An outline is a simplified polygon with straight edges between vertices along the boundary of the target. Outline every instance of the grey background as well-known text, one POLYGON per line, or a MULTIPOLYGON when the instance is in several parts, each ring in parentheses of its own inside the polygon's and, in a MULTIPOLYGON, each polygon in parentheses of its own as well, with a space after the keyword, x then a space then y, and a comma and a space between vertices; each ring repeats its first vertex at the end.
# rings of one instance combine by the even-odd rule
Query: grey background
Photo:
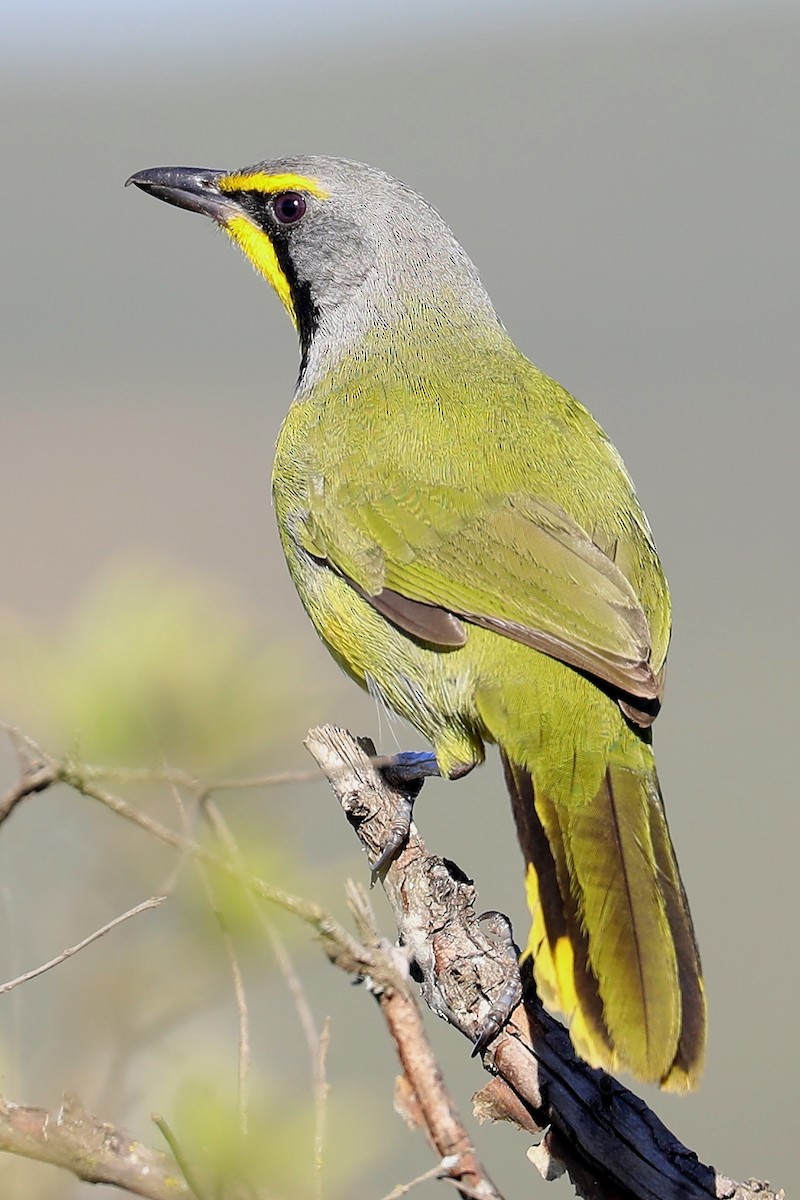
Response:
MULTIPOLYGON (((55 630, 109 557, 141 550, 230 581, 270 629, 300 645, 313 685, 280 767, 305 766, 300 742, 307 726, 327 718, 373 734, 379 725, 372 703, 343 681, 307 627, 282 566, 267 495, 272 444, 297 372, 293 334, 275 298, 208 224, 154 203, 121 184, 134 169, 169 163, 231 167, 291 151, 331 153, 371 161, 408 181, 440 209, 472 256, 510 331, 530 356, 583 400, 612 435, 639 487, 673 588, 675 619, 666 706, 655 731, 661 778, 706 969, 711 1016, 708 1070, 699 1094, 679 1099, 647 1095, 678 1134, 724 1172, 797 1187, 798 808, 795 697, 798 674, 797 304, 799 180, 797 146, 800 15, 795 7, 733 5, 687 11, 636 11, 539 23, 502 8, 480 31, 451 19, 320 41, 272 40, 266 27, 234 46, 136 49, 120 61, 5 59, 0 84, 2 343, 0 607, 55 630)), ((475 875, 483 907, 505 907, 525 929, 520 866, 495 763, 464 784, 428 786, 419 817, 429 841, 475 875)), ((7 892, 27 872, 40 880, 40 908, 11 914, 29 966, 92 928, 86 909, 70 924, 70 872, 58 850, 80 841, 69 815, 31 803, 3 832, 0 859, 7 892), (62 921, 52 941, 53 890, 62 921)), ((372 1008, 311 960, 318 1011, 336 1013, 339 1063, 369 1107, 389 1107, 393 1065, 372 1008)), ((319 789, 302 797, 298 833, 311 858, 366 878, 340 815, 319 789)), ((564 1183, 545 1188, 523 1163, 524 1140, 504 1130, 481 1130, 481 1154, 508 1195, 568 1194, 564 1183)), ((36 1054, 17 1047, 16 1099, 54 1104, 60 1087, 77 1085, 91 1107, 92 1089, 75 1060, 46 1076, 36 1054)), ((393 1141, 365 1194, 378 1196, 431 1162, 419 1138, 391 1125, 393 1141)), ((454 1039, 436 1025, 433 1032, 463 1111, 483 1078, 454 1039)), ((145 1098, 108 1115, 147 1134, 145 1098)), ((50 1173, 42 1196, 88 1196, 90 1191, 50 1173)), ((443 1194, 431 1183, 416 1194, 443 1194)))

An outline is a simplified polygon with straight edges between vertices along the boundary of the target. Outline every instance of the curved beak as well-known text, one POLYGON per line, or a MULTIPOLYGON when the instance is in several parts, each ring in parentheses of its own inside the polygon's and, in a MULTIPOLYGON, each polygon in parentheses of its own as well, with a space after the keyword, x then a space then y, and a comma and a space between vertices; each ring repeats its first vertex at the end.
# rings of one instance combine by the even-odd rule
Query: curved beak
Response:
POLYGON ((232 197, 221 192, 217 185, 219 180, 227 175, 228 171, 188 167, 157 167, 136 172, 127 179, 125 186, 133 185, 167 203, 208 216, 224 226, 234 214, 241 215, 241 210, 232 197))

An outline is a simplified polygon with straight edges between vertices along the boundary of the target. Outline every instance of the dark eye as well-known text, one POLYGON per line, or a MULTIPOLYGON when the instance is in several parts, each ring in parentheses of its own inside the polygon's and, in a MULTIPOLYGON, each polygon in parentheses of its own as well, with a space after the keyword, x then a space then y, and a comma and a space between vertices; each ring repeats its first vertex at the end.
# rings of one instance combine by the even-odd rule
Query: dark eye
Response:
POLYGON ((276 218, 281 224, 288 225, 296 223, 304 216, 307 206, 305 198, 299 192, 289 191, 276 196, 273 202, 273 208, 276 218))

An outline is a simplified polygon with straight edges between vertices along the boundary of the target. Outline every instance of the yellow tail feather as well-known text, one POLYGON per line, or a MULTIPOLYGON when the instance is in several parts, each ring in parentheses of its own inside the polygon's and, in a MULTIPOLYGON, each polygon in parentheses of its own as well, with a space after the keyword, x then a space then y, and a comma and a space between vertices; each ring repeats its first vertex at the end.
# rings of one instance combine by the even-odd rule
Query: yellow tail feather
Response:
POLYGON ((655 772, 639 772, 611 763, 592 802, 557 804, 535 790, 529 771, 503 756, 520 841, 526 858, 528 899, 533 919, 527 951, 533 958, 535 980, 544 1001, 571 1019, 571 1037, 578 1053, 593 1065, 625 1071, 672 1091, 694 1087, 702 1070, 705 1038, 705 1000, 691 921, 670 840, 655 772))

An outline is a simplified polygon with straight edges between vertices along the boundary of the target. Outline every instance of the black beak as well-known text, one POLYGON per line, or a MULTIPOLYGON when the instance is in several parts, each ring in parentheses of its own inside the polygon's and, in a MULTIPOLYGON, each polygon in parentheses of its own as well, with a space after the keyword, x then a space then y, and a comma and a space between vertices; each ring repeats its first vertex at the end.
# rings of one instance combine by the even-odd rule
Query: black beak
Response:
POLYGON ((185 167, 160 167, 140 171, 128 177, 125 186, 133 184, 142 190, 170 204, 206 215, 223 225, 234 214, 241 214, 241 210, 232 197, 224 194, 217 186, 218 180, 229 173, 223 170, 185 167))

